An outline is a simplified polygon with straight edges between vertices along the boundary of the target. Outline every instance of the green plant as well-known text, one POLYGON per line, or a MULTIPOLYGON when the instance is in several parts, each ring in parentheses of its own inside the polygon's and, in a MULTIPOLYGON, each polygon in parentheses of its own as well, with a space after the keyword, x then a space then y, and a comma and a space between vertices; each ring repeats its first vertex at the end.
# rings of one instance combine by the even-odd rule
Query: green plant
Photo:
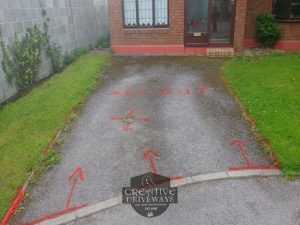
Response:
POLYGON ((47 50, 48 55, 51 59, 51 62, 53 70, 54 73, 59 72, 61 72, 63 70, 64 66, 61 52, 61 48, 55 43, 48 45, 48 52, 47 50))
POLYGON ((98 49, 102 49, 104 46, 104 38, 103 37, 99 37, 96 44, 96 48, 98 49))
POLYGON ((275 18, 276 17, 268 12, 266 12, 266 13, 259 14, 257 18, 256 35, 257 39, 261 42, 261 47, 265 48, 272 47, 281 36, 281 31, 280 26, 276 23, 275 18))
POLYGON ((3 53, 2 67, 7 76, 9 82, 11 85, 14 80, 18 89, 23 89, 28 87, 35 82, 38 74, 41 62, 41 54, 43 46, 43 34, 40 30, 37 25, 35 25, 27 29, 25 36, 21 41, 18 37, 19 36, 15 35, 15 41, 14 45, 12 49, 12 55, 9 54, 8 49, 1 36, 1 46, 3 53))
POLYGON ((70 52, 66 52, 63 59, 63 63, 64 65, 68 65, 72 63, 78 58, 82 55, 87 53, 88 51, 87 49, 81 48, 77 48, 70 52))
POLYGON ((43 28, 43 33, 44 37, 43 41, 45 42, 46 50, 47 48, 47 53, 48 57, 50 57, 53 70, 54 73, 59 72, 61 72, 64 68, 63 57, 62 55, 60 46, 54 42, 51 42, 50 39, 49 34, 48 34, 50 18, 47 16, 47 12, 43 7, 41 4, 42 10, 42 15, 44 19, 43 28))
POLYGON ((42 8, 42 14, 44 18, 43 29, 44 30, 40 30, 36 24, 26 30, 25 36, 21 41, 15 33, 15 41, 14 45, 11 49, 11 54, 8 49, 9 48, 5 45, 0 32, 0 44, 3 54, 2 67, 7 76, 7 80, 8 80, 10 84, 15 84, 18 89, 21 90, 29 87, 36 81, 41 63, 42 62, 41 57, 42 50, 46 49, 49 57, 50 57, 54 73, 55 72, 60 72, 63 68, 62 57, 60 47, 56 44, 51 42, 48 34, 49 22, 50 20, 47 16, 46 10, 42 8))
POLYGON ((75 57, 73 53, 72 55, 72 52, 68 53, 70 52, 66 52, 64 56, 63 61, 64 65, 68 65, 75 61, 75 57))
POLYGON ((295 180, 297 177, 297 175, 295 171, 289 170, 283 170, 283 174, 286 179, 291 180, 295 180))
POLYGON ((47 154, 43 160, 43 164, 41 165, 43 165, 41 169, 42 169, 42 172, 45 172, 51 169, 57 164, 61 161, 61 159, 60 155, 58 151, 54 149, 51 149, 48 154, 47 154))
POLYGON ((103 46, 105 48, 109 48, 110 46, 110 36, 107 36, 104 41, 103 46))

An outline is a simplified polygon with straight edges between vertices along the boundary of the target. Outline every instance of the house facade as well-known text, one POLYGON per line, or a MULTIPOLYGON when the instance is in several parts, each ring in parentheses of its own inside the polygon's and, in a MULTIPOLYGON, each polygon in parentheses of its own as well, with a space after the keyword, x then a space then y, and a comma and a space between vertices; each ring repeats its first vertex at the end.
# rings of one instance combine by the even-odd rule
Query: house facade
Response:
POLYGON ((255 37, 256 29, 256 16, 262 12, 272 12, 275 16, 283 31, 282 39, 276 43, 276 48, 286 50, 300 50, 300 0, 109 0, 109 16, 111 47, 113 51, 118 54, 206 54, 209 49, 233 49, 237 52, 241 52, 246 47, 254 47, 259 45, 255 37))

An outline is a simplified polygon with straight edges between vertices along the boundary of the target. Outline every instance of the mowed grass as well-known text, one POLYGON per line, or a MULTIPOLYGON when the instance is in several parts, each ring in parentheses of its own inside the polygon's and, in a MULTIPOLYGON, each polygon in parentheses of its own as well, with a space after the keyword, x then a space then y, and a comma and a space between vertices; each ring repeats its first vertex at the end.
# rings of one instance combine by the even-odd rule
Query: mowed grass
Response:
POLYGON ((287 54, 275 54, 252 60, 248 60, 237 58, 230 61, 226 65, 224 70, 225 76, 229 81, 230 85, 239 97, 241 102, 252 117, 257 125, 257 130, 262 136, 268 140, 280 161, 283 170, 298 172, 300 171, 300 54, 293 53, 287 54))
POLYGON ((27 176, 29 171, 40 162, 43 150, 50 141, 55 132, 63 127, 65 119, 70 111, 82 103, 91 92, 103 66, 108 56, 89 53, 79 58, 76 62, 65 69, 62 73, 56 74, 26 95, 18 100, 5 106, 0 109, 0 218, 2 217, 12 199, 15 195, 18 187, 22 184, 27 176))

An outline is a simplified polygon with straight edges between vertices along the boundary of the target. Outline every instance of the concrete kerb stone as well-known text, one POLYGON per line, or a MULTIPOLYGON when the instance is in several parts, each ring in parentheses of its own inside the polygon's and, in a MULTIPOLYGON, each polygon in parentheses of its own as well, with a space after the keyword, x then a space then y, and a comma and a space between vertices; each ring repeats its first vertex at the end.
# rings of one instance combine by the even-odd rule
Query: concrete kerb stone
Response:
POLYGON ((186 185, 194 183, 193 182, 193 181, 191 177, 187 177, 177 180, 171 181, 171 186, 173 187, 177 187, 186 185))
POLYGON ((194 183, 209 181, 225 179, 228 179, 229 177, 228 173, 226 172, 218 172, 220 173, 216 173, 201 175, 199 175, 191 177, 191 179, 193 180, 193 184, 194 183))
POLYGON ((75 214, 77 218, 83 218, 85 217, 93 214, 106 209, 116 206, 122 203, 122 196, 118 196, 118 197, 113 198, 99 203, 97 204, 82 208, 82 209, 76 211, 75 214))
POLYGON ((61 225, 69 223, 76 220, 77 219, 76 216, 75 212, 71 212, 71 213, 66 214, 55 218, 50 220, 49 220, 39 223, 41 225, 61 225))
MULTIPOLYGON (((186 177, 179 180, 175 180, 171 182, 171 187, 178 187, 187 185, 191 184, 195 184, 203 182, 220 180, 245 178, 258 177, 280 176, 282 175, 281 171, 277 170, 244 170, 242 171, 229 171, 200 175, 190 177, 186 177)), ((38 224, 43 225, 60 225, 69 223, 78 219, 81 219, 86 217, 113 207, 122 204, 122 195, 114 198, 80 209, 75 212, 72 212, 38 224)))
POLYGON ((241 170, 239 171, 228 171, 227 173, 230 179, 231 178, 243 178, 259 176, 280 176, 281 174, 282 173, 278 170, 241 170))

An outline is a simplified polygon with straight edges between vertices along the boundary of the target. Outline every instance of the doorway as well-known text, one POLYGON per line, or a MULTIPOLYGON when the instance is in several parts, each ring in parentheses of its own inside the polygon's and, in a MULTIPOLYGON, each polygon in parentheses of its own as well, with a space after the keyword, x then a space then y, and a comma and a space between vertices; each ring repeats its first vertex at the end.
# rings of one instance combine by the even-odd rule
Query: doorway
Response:
POLYGON ((205 46, 214 45, 230 45, 232 42, 234 10, 234 0, 185 0, 185 45, 191 47, 205 46))

